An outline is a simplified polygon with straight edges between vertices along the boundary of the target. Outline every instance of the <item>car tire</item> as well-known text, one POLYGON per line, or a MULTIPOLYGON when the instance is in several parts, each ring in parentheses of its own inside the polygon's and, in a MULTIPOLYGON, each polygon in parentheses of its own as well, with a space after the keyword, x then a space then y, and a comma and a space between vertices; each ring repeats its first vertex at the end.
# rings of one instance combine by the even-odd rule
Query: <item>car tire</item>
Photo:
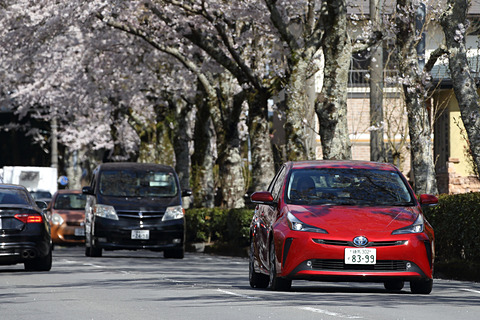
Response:
POLYGON ((425 280, 419 280, 411 281, 410 284, 410 288, 412 293, 417 294, 430 294, 432 290, 433 286, 433 281, 432 279, 429 279, 425 280))
POLYGON ((255 272, 254 263, 254 259, 253 244, 252 242, 250 250, 249 267, 249 282, 251 287, 254 288, 266 288, 269 286, 270 278, 269 276, 259 273, 255 272))
POLYGON ((44 257, 36 258, 30 261, 25 261, 24 266, 26 271, 50 271, 52 266, 52 250, 50 249, 49 253, 45 256, 44 257))
POLYGON ((176 259, 183 259, 184 257, 184 249, 182 248, 180 249, 172 249, 164 250, 164 258, 169 259, 171 258, 176 259))
POLYGON ((386 281, 384 284, 385 289, 391 291, 399 291, 403 289, 404 287, 404 281, 398 280, 394 280, 390 281, 386 281))
POLYGON ((269 286, 271 290, 276 291, 287 291, 291 289, 292 280, 283 278, 277 276, 276 263, 276 256, 274 243, 273 239, 270 244, 269 257, 270 255, 269 282, 269 286))

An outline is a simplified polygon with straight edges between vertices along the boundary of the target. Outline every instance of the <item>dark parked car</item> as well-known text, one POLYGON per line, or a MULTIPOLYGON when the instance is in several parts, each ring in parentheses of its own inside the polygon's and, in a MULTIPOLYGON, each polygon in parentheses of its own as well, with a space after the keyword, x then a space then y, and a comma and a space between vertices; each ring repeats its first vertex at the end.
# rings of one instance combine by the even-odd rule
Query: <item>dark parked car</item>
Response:
POLYGON ((50 215, 50 219, 52 240, 54 244, 67 245, 84 244, 85 240, 85 230, 84 226, 86 197, 81 190, 71 190, 64 189, 56 191, 47 209, 47 213, 50 215))
MULTIPOLYGON (((148 249, 156 251, 163 251, 166 258, 183 258, 185 246, 185 222, 184 211, 182 207, 182 192, 180 188, 177 174, 172 167, 158 164, 132 163, 105 163, 98 166, 94 171, 90 186, 83 187, 83 192, 87 197, 85 213, 86 247, 85 256, 97 257, 102 255, 102 250, 134 249, 148 249)), ((190 191, 184 190, 183 195, 189 195, 190 191)))
POLYGON ((24 263, 25 269, 31 271, 50 271, 52 264, 52 247, 49 222, 39 205, 46 207, 44 202, 36 203, 26 188, 19 185, 0 184, 0 264, 6 265, 24 263))
POLYGON ((304 162, 289 162, 283 165, 272 181, 267 191, 252 193, 251 200, 257 204, 251 226, 251 248, 249 268, 250 287, 269 287, 274 290, 289 290, 293 280, 340 281, 360 281, 383 282, 386 290, 402 290, 405 281, 409 281, 412 293, 429 294, 433 284, 432 274, 434 257, 434 231, 423 215, 421 205, 437 204, 438 199, 431 195, 421 195, 418 199, 405 178, 397 168, 391 164, 356 161, 308 161, 304 162))

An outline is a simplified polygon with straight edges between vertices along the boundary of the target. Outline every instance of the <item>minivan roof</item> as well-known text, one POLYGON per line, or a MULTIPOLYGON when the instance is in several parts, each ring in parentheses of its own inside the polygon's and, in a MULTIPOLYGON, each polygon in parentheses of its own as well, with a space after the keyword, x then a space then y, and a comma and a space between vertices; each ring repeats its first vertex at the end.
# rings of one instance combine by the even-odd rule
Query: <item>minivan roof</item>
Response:
POLYGON ((120 169, 141 170, 150 170, 170 172, 174 172, 174 170, 171 166, 159 164, 149 163, 124 162, 110 162, 101 164, 96 168, 99 170, 107 170, 120 169))

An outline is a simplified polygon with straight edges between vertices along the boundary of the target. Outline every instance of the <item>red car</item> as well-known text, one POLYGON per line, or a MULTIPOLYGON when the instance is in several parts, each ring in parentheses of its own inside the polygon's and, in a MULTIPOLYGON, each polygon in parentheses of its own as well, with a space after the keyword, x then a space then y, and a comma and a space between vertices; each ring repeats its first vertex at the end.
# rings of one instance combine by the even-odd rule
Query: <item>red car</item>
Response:
POLYGON ((84 224, 85 212, 86 196, 82 194, 82 190, 69 190, 63 189, 57 191, 54 195, 47 209, 47 213, 50 215, 51 233, 53 243, 61 245, 83 245, 85 242, 85 231, 84 224))
POLYGON ((289 290, 293 280, 338 281, 359 281, 382 282, 387 290, 402 290, 405 281, 409 281, 412 293, 429 294, 433 286, 434 231, 423 215, 421 205, 437 204, 438 199, 431 195, 421 195, 418 200, 406 179, 396 167, 390 164, 361 161, 305 161, 301 162, 289 162, 283 165, 270 184, 267 191, 256 192, 251 195, 252 202, 257 203, 250 229, 251 239, 249 277, 251 287, 264 288, 269 287, 273 290, 289 290))

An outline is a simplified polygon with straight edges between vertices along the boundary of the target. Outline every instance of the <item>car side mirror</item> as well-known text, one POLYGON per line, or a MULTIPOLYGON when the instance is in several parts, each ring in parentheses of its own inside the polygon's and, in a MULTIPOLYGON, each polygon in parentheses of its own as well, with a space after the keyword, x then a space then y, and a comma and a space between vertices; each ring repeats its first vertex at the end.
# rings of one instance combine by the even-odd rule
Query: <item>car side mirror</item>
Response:
POLYGON ((36 205, 43 211, 47 209, 48 205, 45 201, 35 201, 36 205))
POLYGON ((434 205, 438 203, 438 199, 436 196, 427 194, 421 194, 420 197, 420 204, 423 205, 434 205))
POLYGON ((90 186, 86 186, 82 188, 82 193, 88 195, 94 195, 94 191, 92 187, 90 186))
POLYGON ((260 204, 275 205, 274 199, 271 193, 266 191, 263 191, 259 192, 254 192, 250 197, 251 201, 254 203, 260 204))
POLYGON ((182 193, 181 196, 184 197, 188 197, 192 195, 193 194, 191 189, 184 189, 183 191, 182 189, 182 193))

